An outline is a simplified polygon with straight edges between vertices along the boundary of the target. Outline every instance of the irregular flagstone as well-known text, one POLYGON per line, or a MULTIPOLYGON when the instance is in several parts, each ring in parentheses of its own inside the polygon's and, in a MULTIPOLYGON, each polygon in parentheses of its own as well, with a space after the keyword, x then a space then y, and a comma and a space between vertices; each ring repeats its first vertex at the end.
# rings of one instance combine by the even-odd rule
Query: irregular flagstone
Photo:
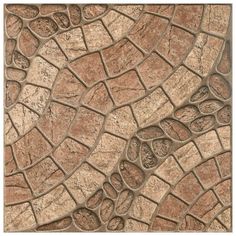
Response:
POLYGON ((18 137, 18 135, 16 129, 14 128, 12 123, 10 119, 8 114, 6 114, 4 115, 5 135, 5 139, 4 137, 5 144, 8 144, 14 142, 18 137))

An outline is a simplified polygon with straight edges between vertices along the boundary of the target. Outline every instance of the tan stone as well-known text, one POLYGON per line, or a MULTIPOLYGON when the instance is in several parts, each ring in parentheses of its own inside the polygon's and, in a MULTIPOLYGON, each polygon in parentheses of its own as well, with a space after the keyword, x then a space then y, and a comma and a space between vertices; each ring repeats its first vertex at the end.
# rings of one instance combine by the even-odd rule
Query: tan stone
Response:
POLYGON ((81 19, 81 11, 78 5, 74 4, 70 4, 72 5, 69 5, 68 9, 69 11, 71 23, 74 25, 78 25, 80 23, 81 19))
POLYGON ((118 161, 122 154, 125 147, 125 141, 117 137, 111 135, 107 133, 104 133, 101 137, 99 142, 96 148, 95 149, 87 159, 89 163, 90 163, 99 169, 106 174, 110 173, 118 161))
POLYGON ((188 55, 185 61, 185 64, 198 73, 203 76, 206 76, 210 71, 219 53, 222 46, 223 42, 222 40, 213 36, 208 35, 204 33, 200 33, 195 43, 194 47, 188 55))
POLYGON ((4 138, 5 144, 13 143, 18 137, 18 135, 16 129, 14 128, 12 123, 10 119, 8 114, 5 114, 4 117, 4 138))
POLYGON ((58 183, 63 180, 64 176, 63 172, 59 169, 57 165, 53 162, 51 158, 46 158, 38 163, 32 167, 26 170, 26 175, 33 190, 35 194, 40 194, 45 192, 54 186, 58 183))
POLYGON ((165 4, 149 4, 145 5, 145 10, 153 13, 156 13, 163 16, 167 17, 171 17, 173 15, 174 9, 174 5, 168 4, 169 5, 165 4))
POLYGON ((52 13, 66 10, 66 6, 61 4, 42 4, 40 8, 40 13, 43 15, 47 15, 52 13))
POLYGON ((203 157, 204 158, 208 158, 214 155, 219 153, 222 150, 221 145, 217 136, 216 132, 212 130, 200 136, 195 139, 196 144, 200 151, 203 157))
POLYGON ((186 215, 185 219, 183 220, 181 226, 180 224, 179 230, 184 231, 196 231, 200 232, 204 231, 205 227, 205 225, 200 221, 196 219, 196 218, 189 215, 186 215))
POLYGON ((5 231, 11 232, 16 231, 23 231, 32 228, 36 226, 36 223, 32 209, 29 203, 24 203, 16 205, 5 207, 4 213, 5 211, 5 221, 4 223, 5 227, 5 231))
POLYGON ((72 176, 68 178, 65 182, 66 185, 73 195, 78 203, 83 203, 86 199, 88 197, 93 194, 98 187, 102 184, 105 179, 105 176, 86 163, 84 163, 74 172, 72 176))
POLYGON ((68 57, 71 60, 76 58, 80 56, 85 54, 87 51, 84 41, 82 31, 80 27, 72 29, 70 29, 70 30, 57 35, 55 38, 57 42, 58 42, 62 49, 68 57))
POLYGON ((180 164, 185 171, 189 171, 190 170, 194 167, 199 163, 201 162, 201 158, 200 154, 195 145, 193 142, 189 142, 174 152, 174 154, 180 164))
POLYGON ((119 40, 124 34, 128 32, 128 31, 131 27, 133 25, 134 21, 127 17, 115 11, 111 10, 108 14, 104 16, 102 20, 115 40, 119 40))
POLYGON ((107 81, 108 87, 110 88, 111 94, 118 105, 125 104, 129 102, 133 101, 142 96, 146 93, 145 92, 144 88, 140 82, 137 74, 135 71, 131 71, 126 73, 121 76, 107 81))
POLYGON ((133 19, 137 19, 140 15, 143 8, 143 5, 131 4, 133 5, 115 5, 114 8, 119 11, 133 18, 133 19))
POLYGON ((222 52, 222 56, 220 61, 217 67, 217 68, 221 73, 226 74, 230 72, 231 70, 231 46, 229 42, 226 42, 224 47, 224 51, 222 52))
POLYGON ((133 219, 127 219, 125 223, 125 226, 124 231, 127 232, 144 232, 148 231, 148 225, 144 223, 142 223, 133 219))
POLYGON ((224 226, 217 220, 215 219, 210 225, 207 230, 209 232, 226 232, 226 230, 224 226))
POLYGON ((147 88, 152 88, 152 87, 160 85, 167 77, 172 71, 172 67, 156 53, 153 53, 139 65, 138 68, 139 71, 143 81, 147 88))
POLYGON ((160 179, 153 175, 147 180, 147 181, 143 188, 142 187, 141 193, 145 196, 149 198, 158 203, 160 203, 161 200, 167 192, 169 190, 170 186, 160 179))
POLYGON ((33 60, 27 76, 27 81, 37 85, 45 86, 46 87, 51 88, 56 77, 56 75, 58 71, 56 68, 40 57, 36 56, 33 60))
POLYGON ((163 87, 165 91, 169 96, 173 103, 177 106, 181 105, 181 104, 189 98, 195 90, 199 86, 201 82, 201 78, 193 73, 185 67, 181 66, 174 74, 163 83, 163 87))
POLYGON ((59 26, 60 27, 63 29, 68 28, 70 26, 70 22, 67 14, 61 12, 57 12, 53 14, 53 17, 56 22, 59 26))
POLYGON ((124 137, 127 138, 129 138, 137 129, 137 125, 132 114, 131 110, 129 106, 124 106, 126 107, 119 108, 115 110, 109 114, 107 120, 106 119, 105 129, 110 132, 124 137))
POLYGON ((4 173, 7 174, 7 175, 12 173, 16 171, 17 168, 15 160, 13 154, 11 146, 5 146, 4 151, 4 162, 5 166, 4 169, 4 173))
POLYGON ((17 100, 21 91, 21 87, 19 83, 15 81, 8 81, 7 80, 6 85, 5 96, 6 94, 5 102, 5 106, 8 107, 13 105, 17 100))
POLYGON ((6 7, 9 11, 19 16, 24 18, 29 19, 36 17, 38 15, 39 11, 38 7, 33 5, 27 4, 8 4, 6 7))
POLYGON ((229 126, 225 126, 221 127, 217 129, 217 134, 218 132, 219 137, 224 149, 226 150, 230 150, 231 148, 231 127, 229 126))
POLYGON ((81 107, 79 110, 70 128, 69 134, 75 138, 79 141, 89 146, 93 146, 98 136, 103 124, 104 118, 103 116, 97 113, 86 108, 81 107))
POLYGON ((7 41, 6 39, 5 50, 5 58, 6 64, 10 64, 12 63, 13 55, 16 45, 17 41, 16 43, 16 40, 12 39, 8 39, 7 41))
POLYGON ((40 197, 33 200, 32 203, 36 217, 40 225, 41 224, 47 223, 56 219, 70 212, 74 209, 76 205, 75 203, 67 191, 64 186, 61 185, 59 186, 48 193, 40 197))
POLYGON ((171 184, 175 184, 181 177, 183 175, 183 171, 182 171, 177 163, 173 157, 174 156, 169 156, 157 169, 155 172, 155 174, 159 176, 163 179, 171 184))
POLYGON ((94 22, 83 26, 83 29, 85 37, 86 42, 88 47, 90 51, 98 50, 105 47, 110 46, 108 45, 112 44, 112 40, 107 31, 103 25, 101 21, 96 21, 94 22))
POLYGON ((232 211, 231 208, 229 208, 225 210, 218 216, 218 219, 229 229, 231 229, 231 223, 232 219, 230 218, 232 218, 231 214, 232 216, 231 211, 232 211))
POLYGON ((23 55, 18 51, 16 50, 15 49, 13 58, 14 62, 18 68, 22 69, 26 69, 29 68, 30 64, 30 61, 23 55))
POLYGON ((232 180, 228 179, 220 183, 216 186, 215 185, 214 189, 216 193, 219 197, 220 199, 223 203, 223 204, 227 206, 228 205, 232 204, 232 199, 231 201, 232 195, 232 188, 231 181, 232 180))
POLYGON ((232 156, 231 152, 225 152, 225 153, 218 155, 216 158, 217 161, 220 169, 221 174, 223 177, 231 175, 232 156))
POLYGON ((107 5, 103 4, 104 5, 92 4, 90 5, 85 5, 83 8, 83 16, 87 19, 92 19, 97 17, 101 15, 106 11, 107 7, 107 5))
POLYGON ((22 70, 15 68, 11 67, 7 67, 9 68, 6 68, 6 74, 8 78, 9 79, 17 81, 21 81, 25 79, 26 75, 26 72, 23 70, 22 70))
POLYGON ((18 35, 22 28, 23 23, 21 19, 17 16, 10 14, 6 17, 6 30, 7 34, 11 37, 14 37, 18 35))
POLYGON ((132 105, 133 110, 136 118, 139 124, 139 125, 143 126, 151 123, 160 121, 162 119, 170 114, 171 114, 172 110, 173 110, 173 106, 168 99, 161 88, 158 88, 155 90, 149 95, 137 102, 132 105))
POLYGON ((149 200, 141 196, 137 196, 139 197, 136 197, 132 204, 130 212, 130 216, 136 218, 134 219, 140 220, 147 223, 150 223, 151 219, 152 216, 154 212, 157 205, 149 200))

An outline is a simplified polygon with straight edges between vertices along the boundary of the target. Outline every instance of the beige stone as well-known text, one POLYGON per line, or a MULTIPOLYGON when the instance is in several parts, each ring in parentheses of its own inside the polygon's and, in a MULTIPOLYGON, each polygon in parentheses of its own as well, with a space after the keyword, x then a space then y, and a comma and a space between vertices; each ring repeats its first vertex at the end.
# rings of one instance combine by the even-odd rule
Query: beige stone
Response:
POLYGON ((17 132, 13 126, 8 114, 5 114, 4 117, 4 123, 5 129, 4 127, 5 133, 5 137, 4 135, 5 139, 4 137, 5 144, 8 144, 13 142, 16 141, 16 140, 18 136, 17 132))
POLYGON ((133 18, 133 19, 137 19, 140 15, 143 8, 143 5, 139 5, 133 4, 131 5, 118 5, 114 6, 115 9, 133 18))
POLYGON ((148 225, 144 223, 142 223, 133 219, 129 218, 131 219, 127 219, 125 223, 125 229, 124 227, 125 232, 144 232, 148 231, 148 225))
POLYGON ((230 150, 231 148, 231 127, 229 126, 225 126, 221 127, 217 129, 217 134, 218 132, 219 137, 224 149, 226 150, 230 150))

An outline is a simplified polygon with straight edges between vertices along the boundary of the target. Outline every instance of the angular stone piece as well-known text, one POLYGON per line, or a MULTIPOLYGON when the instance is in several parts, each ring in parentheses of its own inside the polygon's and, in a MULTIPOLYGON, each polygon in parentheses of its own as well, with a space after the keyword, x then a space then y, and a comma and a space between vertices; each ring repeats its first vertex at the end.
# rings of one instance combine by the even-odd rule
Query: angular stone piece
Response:
POLYGON ((17 169, 16 163, 14 158, 11 146, 6 146, 4 149, 4 165, 5 163, 4 171, 6 175, 7 173, 7 175, 15 172, 17 169))
POLYGON ((232 162, 231 160, 232 156, 231 152, 225 152, 225 153, 218 155, 216 158, 217 161, 220 169, 221 175, 224 177, 231 175, 231 166, 232 162))
POLYGON ((119 11, 123 13, 128 16, 132 17, 133 19, 137 19, 140 15, 143 8, 143 5, 131 4, 129 5, 115 5, 114 8, 119 11))
POLYGON ((148 231, 148 225, 144 223, 142 223, 133 219, 130 218, 126 220, 125 225, 125 229, 124 227, 125 232, 144 232, 148 231))
POLYGON ((231 70, 231 47, 229 42, 226 42, 224 48, 224 50, 222 54, 221 59, 217 67, 218 71, 219 71, 224 74, 226 74, 230 72, 231 70))
POLYGON ((229 126, 224 126, 219 128, 218 127, 217 132, 219 135, 220 140, 224 149, 226 150, 230 150, 231 148, 231 127, 229 126))
POLYGON ((4 117, 4 123, 5 127, 4 132, 5 136, 4 137, 5 144, 9 144, 15 142, 18 137, 17 131, 16 130, 13 126, 12 121, 10 119, 8 114, 5 114, 4 117))
POLYGON ((106 11, 107 7, 106 5, 98 4, 95 4, 91 5, 85 5, 83 8, 83 16, 87 19, 92 19, 97 17, 101 15, 106 11))
POLYGON ((174 231, 176 229, 177 225, 177 223, 170 220, 165 219, 158 216, 157 216, 152 223, 151 227, 151 231, 174 231))
POLYGON ((200 231, 200 232, 204 231, 205 225, 200 221, 193 217, 189 215, 187 215, 180 226, 179 229, 183 231, 200 231))

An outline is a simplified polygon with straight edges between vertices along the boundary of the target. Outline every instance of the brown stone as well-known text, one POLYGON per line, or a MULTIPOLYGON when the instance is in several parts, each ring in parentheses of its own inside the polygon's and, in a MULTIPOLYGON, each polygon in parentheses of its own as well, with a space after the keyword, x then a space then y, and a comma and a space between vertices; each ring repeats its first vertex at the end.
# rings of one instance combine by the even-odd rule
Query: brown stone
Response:
POLYGON ((64 176, 63 172, 59 169, 57 165, 53 162, 51 158, 46 158, 38 163, 32 167, 26 170, 26 175, 33 190, 36 194, 40 194, 45 192, 49 189, 56 185, 58 183, 63 180, 64 176))
POLYGON ((52 93, 52 96, 57 99, 61 101, 65 102, 77 107, 79 104, 80 99, 82 95, 85 90, 85 86, 72 74, 72 72, 67 69, 62 69, 57 75, 57 76, 52 93))
POLYGON ((108 226, 107 225, 108 230, 115 231, 119 231, 123 229, 125 224, 124 220, 123 219, 123 218, 117 216, 115 217, 109 221, 108 226))
POLYGON ((83 230, 89 231, 94 230, 100 227, 101 225, 101 223, 97 215, 93 212, 85 208, 79 208, 73 213, 73 217, 74 215, 76 225, 83 230))
POLYGON ((195 176, 191 173, 187 175, 182 179, 179 182, 175 187, 174 190, 174 194, 178 196, 182 199, 190 203, 192 203, 195 199, 203 190, 201 186, 195 176))
POLYGON ((12 67, 8 67, 7 69, 6 67, 6 71, 7 77, 11 80, 20 81, 24 80, 26 76, 26 72, 22 70, 12 67))
POLYGON ((231 184, 231 180, 229 179, 226 180, 220 183, 214 188, 216 193, 219 197, 221 201, 222 201, 224 205, 230 205, 231 203, 232 190, 230 189, 232 189, 231 184))
POLYGON ((51 146, 37 129, 33 129, 19 140, 13 145, 13 148, 17 162, 20 168, 24 168, 32 164, 38 160, 46 155, 51 150, 51 146))
POLYGON ((23 29, 20 35, 19 40, 19 47, 24 55, 28 57, 30 57, 34 55, 39 46, 39 40, 26 28, 24 29, 23 29))
POLYGON ((166 133, 172 138, 179 141, 185 141, 190 138, 190 132, 187 127, 180 122, 176 120, 172 119, 163 119, 165 120, 161 121, 161 126, 166 133))
POLYGON ((224 106, 221 110, 217 112, 217 117, 219 122, 225 124, 229 123, 230 121, 231 123, 231 111, 232 109, 230 105, 225 105, 227 106, 224 106))
POLYGON ((103 199, 103 190, 101 189, 99 190, 88 199, 87 204, 88 208, 94 209, 94 208, 98 207, 101 203, 103 199))
POLYGON ((36 229, 39 231, 55 231, 62 230, 69 227, 72 223, 72 221, 71 217, 67 216, 69 217, 66 217, 62 219, 55 221, 51 223, 40 226, 36 229))
POLYGON ((69 173, 78 166, 80 165, 87 155, 89 151, 87 147, 77 142, 70 138, 66 138, 56 149, 53 153, 53 156, 55 159, 62 167, 67 173, 69 173))
POLYGON ((40 13, 43 15, 47 15, 52 13, 66 10, 66 6, 61 4, 42 4, 40 8, 40 13))
POLYGON ((145 13, 139 20, 132 29, 129 33, 129 36, 131 40, 132 40, 140 47, 144 50, 148 52, 150 52, 154 46, 155 46, 157 41, 160 37, 166 28, 168 23, 169 22, 165 19, 155 15, 145 13))
POLYGON ((10 119, 8 114, 5 114, 4 117, 4 126, 5 124, 4 132, 5 136, 4 140, 5 144, 9 144, 15 142, 18 137, 17 131, 16 130, 13 126, 13 124, 11 120, 10 119))
POLYGON ((207 230, 209 232, 226 232, 226 230, 225 226, 222 225, 222 223, 220 223, 216 218, 210 225, 207 230))
POLYGON ((194 31, 197 31, 200 25, 203 12, 203 6, 201 5, 177 5, 176 8, 175 15, 173 21, 178 24, 194 31))
POLYGON ((16 101, 20 93, 21 89, 21 87, 19 83, 14 81, 7 81, 6 86, 5 95, 6 93, 5 103, 6 107, 8 107, 14 104, 16 101))
POLYGON ((192 122, 191 121, 190 127, 191 131, 196 132, 203 132, 213 127, 214 126, 216 121, 215 122, 215 117, 211 115, 206 115, 208 116, 202 116, 196 119, 192 122))
POLYGON ((164 138, 162 139, 158 139, 153 141, 152 144, 154 154, 160 157, 164 157, 165 156, 169 153, 171 148, 172 142, 170 139, 164 138))
POLYGON ((74 25, 78 25, 80 23, 81 19, 81 11, 79 7, 79 6, 72 4, 73 5, 69 5, 69 11, 71 23, 74 25))
POLYGON ((137 133, 137 135, 141 138, 146 140, 151 139, 158 138, 164 135, 164 133, 161 129, 160 127, 156 126, 150 126, 139 130, 137 133))
POLYGON ((214 160, 212 159, 211 159, 198 166, 195 171, 201 182, 205 188, 211 187, 213 185, 217 183, 220 179, 220 178, 216 164, 214 160))
POLYGON ((144 87, 142 85, 139 80, 137 73, 134 71, 130 71, 117 78, 112 79, 107 81, 108 87, 110 88, 111 94, 117 104, 118 105, 125 104, 129 102, 133 101, 140 97, 142 97, 145 93, 144 87))
POLYGON ((163 231, 161 232, 170 231, 174 231, 176 229, 177 225, 177 223, 160 217, 158 216, 157 215, 152 223, 151 227, 151 231, 163 231))
POLYGON ((143 57, 143 55, 140 50, 137 49, 131 42, 126 39, 122 39, 122 40, 118 42, 112 46, 108 48, 103 50, 102 52, 104 59, 104 60, 108 68, 109 74, 113 76, 120 73, 130 69, 141 61, 143 57))
POLYGON ((145 178, 145 174, 144 173, 139 167, 132 163, 127 161, 122 161, 120 164, 120 168, 121 174, 124 180, 128 186, 134 189, 136 189, 140 187, 143 183, 145 178))
POLYGON ((144 168, 148 169, 153 168, 157 165, 158 161, 156 157, 152 151, 150 147, 147 143, 142 143, 140 153, 141 160, 142 164, 144 167, 144 168))
POLYGON ((141 143, 138 138, 134 137, 132 138, 131 138, 127 151, 127 155, 129 159, 129 160, 134 161, 138 158, 140 147, 141 143))
POLYGON ((19 33, 21 31, 22 27, 23 24, 21 19, 17 16, 10 14, 6 17, 6 31, 9 37, 16 37, 19 33))
POLYGON ((111 217, 112 214, 114 210, 114 203, 111 199, 105 198, 102 203, 101 207, 100 208, 100 216, 103 222, 107 222, 111 217))
POLYGON ((70 66, 75 72, 81 80, 87 84, 89 86, 90 86, 95 83, 106 78, 106 76, 102 62, 100 57, 98 53, 94 53, 85 56, 74 61, 70 64, 70 66), (90 62, 92 61, 93 63, 90 62))
POLYGON ((153 13, 156 13, 163 16, 167 17, 171 17, 174 11, 174 5, 168 4, 169 5, 162 4, 164 5, 160 4, 148 4, 145 6, 145 10, 153 13))
POLYGON ((123 190, 120 194, 118 199, 116 203, 116 212, 119 214, 123 214, 127 213, 127 212, 129 209, 131 205, 134 198, 134 194, 131 190, 127 189, 125 190, 123 190))
POLYGON ((159 214, 172 219, 174 220, 178 220, 183 216, 187 209, 187 204, 186 204, 177 198, 172 195, 169 194, 166 198, 162 203, 159 208, 158 214, 159 212, 159 214))
POLYGON ((67 14, 60 12, 56 12, 58 13, 55 13, 54 12, 53 17, 55 21, 59 26, 60 27, 63 29, 68 28, 70 26, 70 22, 68 17, 67 14))
POLYGON ((104 117, 101 115, 93 111, 89 110, 85 108, 80 108, 70 128, 70 129, 69 133, 75 138, 79 141, 89 146, 93 146, 103 125, 104 117))
POLYGON ((122 179, 119 173, 113 173, 110 178, 111 182, 111 183, 116 190, 120 191, 122 189, 123 185, 122 179))
POLYGON ((51 141, 54 143, 59 143, 62 138, 63 138, 69 127, 69 126, 73 119, 75 115, 75 111, 71 108, 55 102, 51 102, 51 103, 46 112, 41 118, 38 123, 39 128, 40 128, 49 139, 51 141))
POLYGON ((189 122, 193 120, 199 115, 199 111, 197 107, 193 105, 187 105, 185 106, 180 108, 176 110, 174 114, 175 114, 175 116, 179 121, 184 122, 189 122))
POLYGON ((217 67, 218 71, 219 71, 224 74, 226 74, 230 72, 231 70, 231 53, 230 55, 231 50, 230 43, 228 42, 226 42, 224 47, 224 51, 223 51, 221 59, 217 67))
POLYGON ((119 11, 123 13, 128 16, 129 16, 134 19, 137 19, 140 15, 142 11, 143 7, 143 5, 139 5, 135 4, 126 5, 122 4, 124 5, 115 5, 114 8, 119 11))
POLYGON ((209 95, 209 91, 208 87, 204 86, 201 87, 191 96, 190 101, 195 103, 205 100, 209 95))
POLYGON ((85 5, 83 8, 83 16, 87 19, 92 19, 97 17, 101 15, 106 11, 107 7, 106 5, 101 5, 96 4, 92 5, 85 5))
POLYGON ((224 127, 219 127, 217 130, 217 132, 218 134, 223 147, 226 150, 230 150, 231 148, 231 127, 229 126, 222 126, 224 127))
POLYGON ((16 40, 12 39, 8 39, 6 42, 5 49, 6 50, 5 55, 6 59, 5 57, 6 64, 8 64, 8 65, 12 63, 13 54, 16 46, 16 40))
POLYGON ((147 88, 152 88, 152 87, 160 85, 168 76, 172 71, 172 67, 156 53, 153 53, 139 65, 138 68, 139 71, 143 81, 147 88))
POLYGON ((4 170, 6 175, 7 173, 7 175, 12 173, 16 171, 17 169, 16 163, 14 158, 11 146, 6 146, 4 149, 4 163, 5 165, 4 170))
POLYGON ((219 165, 220 171, 222 176, 225 177, 231 175, 231 167, 232 163, 231 158, 232 155, 231 152, 226 152, 222 154, 221 154, 216 157, 216 159, 219 165))
POLYGON ((218 216, 218 218, 227 228, 227 229, 231 231, 232 229, 231 230, 232 220, 232 210, 233 209, 229 208, 225 210, 218 216))
POLYGON ((4 178, 5 182, 4 195, 4 200, 5 204, 10 204, 14 203, 28 200, 32 198, 31 190, 30 189, 22 173, 18 174, 17 174, 10 176, 4 178))
POLYGON ((25 69, 29 68, 30 64, 30 61, 24 56, 19 52, 16 49, 14 52, 14 61, 18 68, 19 67, 21 69, 25 69))
POLYGON ((194 216, 187 215, 183 221, 179 228, 182 231, 204 231, 205 225, 200 221, 193 217, 194 216))
POLYGON ((103 185, 103 188, 107 196, 112 199, 116 199, 117 197, 117 193, 115 189, 113 187, 109 182, 105 182, 103 185))
POLYGON ((170 26, 169 26, 164 36, 160 41, 157 46, 157 50, 168 60, 173 64, 176 65, 180 63, 187 54, 192 46, 194 42, 194 36, 186 31, 178 27, 172 25, 170 26))
POLYGON ((130 218, 126 220, 125 223, 124 231, 127 232, 144 232, 148 231, 149 226, 147 225, 149 224, 147 224, 130 218))
POLYGON ((208 82, 209 80, 209 86, 214 95, 220 98, 221 99, 226 100, 230 98, 231 94, 231 89, 229 84, 222 76, 218 74, 215 74, 210 77, 209 76, 208 82))
POLYGON ((203 113, 208 114, 213 113, 220 109, 224 105, 223 102, 220 101, 215 99, 211 99, 204 101, 199 104, 199 110, 203 113))
POLYGON ((54 34, 58 31, 58 27, 57 25, 51 18, 47 17, 40 17, 36 19, 32 21, 31 21, 29 25, 33 32, 34 32, 40 36, 43 37, 49 37, 54 34))
POLYGON ((9 11, 19 16, 24 18, 29 19, 36 17, 38 15, 39 11, 38 7, 33 5, 27 4, 8 4, 6 7, 9 11))

